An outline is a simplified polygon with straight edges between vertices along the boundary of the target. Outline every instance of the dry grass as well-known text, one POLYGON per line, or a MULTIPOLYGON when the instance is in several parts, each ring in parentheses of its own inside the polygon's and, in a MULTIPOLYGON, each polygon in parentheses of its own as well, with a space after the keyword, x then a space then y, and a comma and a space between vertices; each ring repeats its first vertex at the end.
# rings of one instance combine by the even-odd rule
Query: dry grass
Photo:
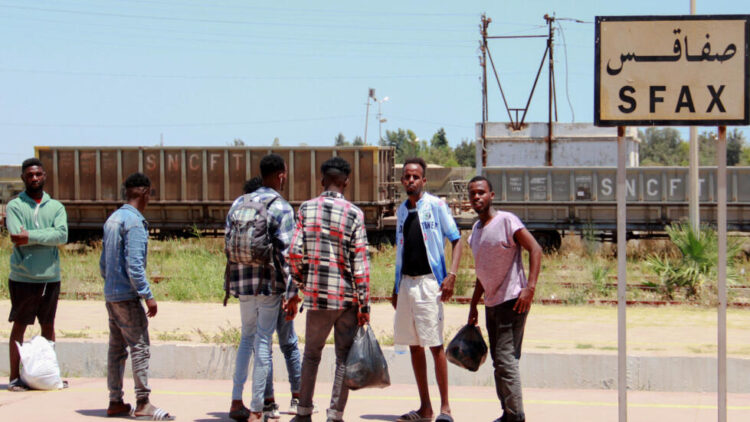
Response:
MULTIPOLYGON (((225 262, 221 238, 195 238, 191 239, 150 240, 148 272, 154 293, 159 300, 218 302, 223 298, 223 274, 225 262)), ((615 291, 609 284, 616 283, 616 247, 611 243, 594 242, 578 235, 568 235, 563 238, 561 249, 544 255, 536 299, 561 299, 564 303, 577 304, 592 299, 614 299, 615 291), (572 283, 572 287, 567 287, 562 283, 572 283)), ((61 248, 62 288, 66 299, 90 299, 101 300, 103 282, 99 274, 100 242, 70 244, 61 248)), ((629 240, 627 250, 627 271, 629 284, 639 284, 650 281, 658 281, 643 263, 649 254, 665 254, 673 256, 679 252, 667 239, 651 240, 629 240)), ((395 267, 395 246, 381 246, 371 252, 371 295, 376 296, 391 296, 395 267)), ((456 286, 456 296, 471 297, 475 280, 473 255, 467 242, 468 232, 462 235, 463 251, 456 286)), ((13 246, 6 235, 0 238, 0 277, 6 278, 9 270, 9 257, 13 246)), ((746 274, 750 273, 750 238, 743 238, 747 252, 736 265, 742 280, 747 280, 746 274)), ((658 300, 661 296, 653 292, 630 288, 627 297, 633 300, 658 300)), ((750 302, 750 289, 729 289, 729 301, 750 302)), ((709 283, 698 304, 710 306, 716 302, 715 288, 709 283)), ((0 287, 0 298, 8 298, 7 283, 1 282, 0 287)), ((450 266, 452 247, 446 242, 446 261, 450 266)), ((524 253, 525 268, 528 268, 528 254, 524 253)))

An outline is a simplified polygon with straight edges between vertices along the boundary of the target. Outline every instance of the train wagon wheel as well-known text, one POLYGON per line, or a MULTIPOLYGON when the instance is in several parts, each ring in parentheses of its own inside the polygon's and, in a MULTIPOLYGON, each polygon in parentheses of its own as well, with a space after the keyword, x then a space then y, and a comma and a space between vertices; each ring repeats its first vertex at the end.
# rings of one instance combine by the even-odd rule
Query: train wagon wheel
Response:
POLYGON ((531 232, 545 253, 555 252, 559 250, 561 246, 562 240, 559 232, 555 230, 536 230, 531 232))

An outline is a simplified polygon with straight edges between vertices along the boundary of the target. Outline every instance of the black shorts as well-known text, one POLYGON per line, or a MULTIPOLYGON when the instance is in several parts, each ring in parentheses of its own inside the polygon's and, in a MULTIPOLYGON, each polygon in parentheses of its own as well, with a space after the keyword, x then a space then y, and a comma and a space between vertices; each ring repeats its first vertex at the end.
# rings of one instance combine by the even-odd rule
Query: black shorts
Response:
POLYGON ((11 304, 11 309, 9 317, 9 322, 18 322, 27 325, 33 325, 37 317, 40 324, 50 324, 54 322, 60 290, 60 282, 37 283, 21 282, 9 280, 9 289, 11 304))

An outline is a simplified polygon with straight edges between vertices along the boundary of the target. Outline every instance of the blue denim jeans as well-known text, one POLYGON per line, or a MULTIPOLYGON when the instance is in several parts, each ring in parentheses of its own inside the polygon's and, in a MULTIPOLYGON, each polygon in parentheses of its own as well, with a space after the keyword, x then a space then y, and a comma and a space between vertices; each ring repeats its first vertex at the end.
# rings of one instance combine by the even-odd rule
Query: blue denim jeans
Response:
POLYGON ((272 363, 271 358, 272 336, 276 326, 282 298, 278 295, 240 295, 240 309, 242 325, 241 340, 237 352, 233 383, 232 400, 242 400, 242 394, 248 374, 248 369, 251 356, 255 351, 255 356, 252 381, 252 400, 249 408, 255 412, 261 412, 263 408, 263 401, 269 374, 272 363))
MULTIPOLYGON (((298 345, 298 338, 294 329, 293 321, 285 321, 286 314, 282 309, 278 315, 276 330, 279 340, 280 349, 284 355, 291 391, 294 394, 300 392, 301 360, 301 356, 298 345)), ((269 374, 267 380, 265 394, 265 398, 270 398, 274 397, 273 379, 273 364, 269 368, 269 374)))
POLYGON ((125 366, 129 347, 131 358, 132 370, 135 387, 135 395, 138 400, 148 399, 151 390, 148 384, 148 375, 150 355, 150 345, 147 316, 139 299, 133 299, 119 302, 106 302, 106 308, 108 312, 110 332, 108 354, 108 385, 110 401, 121 401, 123 397, 123 379, 125 371, 125 366))

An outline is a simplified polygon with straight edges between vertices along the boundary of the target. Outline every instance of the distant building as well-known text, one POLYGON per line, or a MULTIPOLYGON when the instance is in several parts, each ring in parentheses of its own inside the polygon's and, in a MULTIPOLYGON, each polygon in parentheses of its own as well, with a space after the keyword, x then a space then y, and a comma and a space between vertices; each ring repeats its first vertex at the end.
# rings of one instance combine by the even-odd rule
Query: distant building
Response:
MULTIPOLYGON (((583 167, 600 166, 615 167, 617 163, 617 128, 597 127, 590 123, 553 123, 552 165, 556 167, 583 167)), ((530 123, 518 131, 513 131, 508 123, 496 122, 487 122, 486 127, 486 137, 487 167, 522 167, 545 166, 546 162, 548 127, 548 123, 530 123)), ((639 140, 636 127, 628 127, 626 131, 627 153, 626 167, 637 167, 639 163, 639 140)), ((478 123, 476 127, 477 149, 477 170, 481 173, 482 159, 482 125, 478 123)))

